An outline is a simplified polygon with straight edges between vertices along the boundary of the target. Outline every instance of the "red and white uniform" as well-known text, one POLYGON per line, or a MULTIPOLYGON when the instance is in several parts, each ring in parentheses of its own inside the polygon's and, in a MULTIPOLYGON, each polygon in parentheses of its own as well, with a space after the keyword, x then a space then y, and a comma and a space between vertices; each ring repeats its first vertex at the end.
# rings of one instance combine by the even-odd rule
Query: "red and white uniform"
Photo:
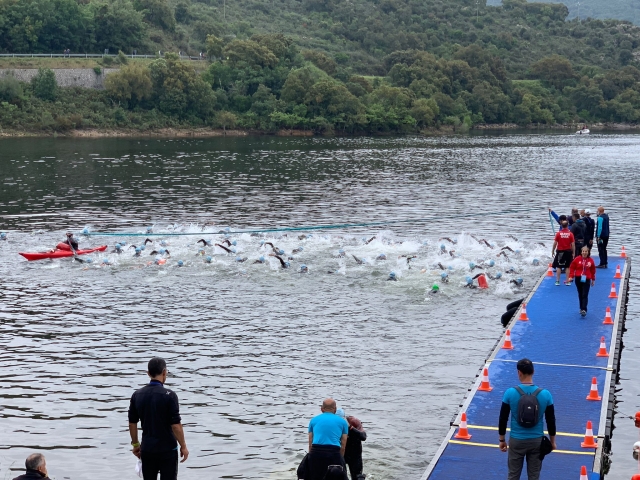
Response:
POLYGON ((573 260, 570 266, 570 270, 569 275, 570 278, 579 278, 584 274, 588 280, 595 280, 596 274, 596 270, 595 263, 591 257, 584 258, 580 255, 573 260))
POLYGON ((567 229, 562 229, 555 234, 555 240, 557 243, 557 251, 563 251, 572 250, 571 245, 573 243, 575 243, 574 235, 567 229))

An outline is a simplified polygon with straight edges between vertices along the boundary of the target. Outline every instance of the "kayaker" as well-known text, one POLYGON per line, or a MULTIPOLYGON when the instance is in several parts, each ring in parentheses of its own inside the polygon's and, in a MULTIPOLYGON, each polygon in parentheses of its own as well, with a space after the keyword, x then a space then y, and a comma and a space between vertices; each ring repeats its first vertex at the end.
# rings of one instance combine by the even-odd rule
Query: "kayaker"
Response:
POLYGON ((79 248, 79 244, 78 242, 75 238, 72 232, 67 232, 66 235, 67 239, 63 242, 61 242, 68 245, 74 250, 78 250, 79 248))

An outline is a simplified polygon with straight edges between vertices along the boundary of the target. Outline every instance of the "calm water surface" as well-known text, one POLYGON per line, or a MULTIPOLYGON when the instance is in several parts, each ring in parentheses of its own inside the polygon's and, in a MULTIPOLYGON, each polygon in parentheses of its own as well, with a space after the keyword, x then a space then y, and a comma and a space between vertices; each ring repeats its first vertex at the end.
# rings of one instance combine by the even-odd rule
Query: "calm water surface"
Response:
MULTIPOLYGON (((525 296, 543 270, 552 244, 547 205, 566 213, 573 205, 592 209, 605 204, 612 218, 611 252, 624 245, 633 257, 638 249, 640 136, 615 134, 583 137, 538 134, 433 138, 286 139, 269 137, 200 140, 112 139, 107 140, 11 139, 0 140, 0 230, 9 234, 0 247, 0 479, 13 478, 31 450, 45 450, 53 478, 86 479, 134 478, 134 458, 129 451, 126 413, 131 392, 144 383, 146 362, 153 354, 167 358, 170 372, 168 386, 178 393, 191 457, 180 468, 182 478, 291 479, 306 449, 306 426, 325 396, 334 396, 342 408, 361 419, 369 434, 364 451, 366 473, 371 480, 418 478, 436 451, 473 378, 502 331, 499 319, 506 303, 525 296), (139 237, 83 237, 81 246, 110 244, 108 253, 92 256, 93 264, 80 264, 69 259, 28 263, 17 252, 50 249, 67 231, 144 232, 149 225, 157 232, 202 232, 201 236, 159 237, 136 259, 131 248, 120 255, 109 253, 116 241, 139 244, 139 237), (211 264, 198 255, 197 239, 223 239, 211 233, 224 228, 257 228, 417 219, 424 221, 344 230, 313 231, 311 237, 299 238, 300 232, 231 236, 236 254, 206 246, 211 264), (463 288, 470 263, 490 262, 489 272, 505 274, 487 292, 463 288), (259 242, 271 241, 293 258, 285 271, 259 242), (165 266, 146 265, 164 238, 172 255, 165 266), (441 283, 438 263, 451 268, 449 283, 441 283), (518 251, 507 258, 495 256, 503 245, 518 251), (433 282, 441 284, 439 295, 428 294, 433 282), (386 282, 389 271, 396 271, 400 281, 386 282), (477 242, 471 234, 494 245, 494 250, 477 242), (440 244, 458 256, 440 254, 440 244), (523 277, 523 289, 508 282, 523 277), (309 274, 298 273, 301 264, 309 266, 309 274), (361 266, 351 256, 367 259, 361 266), (266 264, 252 263, 265 255, 266 264), (106 258, 112 266, 99 267, 106 258)), ((640 409, 637 375, 640 359, 638 279, 633 271, 618 407, 625 416, 640 409)), ((609 478, 629 478, 637 467, 630 450, 639 435, 631 420, 618 417, 613 439, 613 464, 609 478)))

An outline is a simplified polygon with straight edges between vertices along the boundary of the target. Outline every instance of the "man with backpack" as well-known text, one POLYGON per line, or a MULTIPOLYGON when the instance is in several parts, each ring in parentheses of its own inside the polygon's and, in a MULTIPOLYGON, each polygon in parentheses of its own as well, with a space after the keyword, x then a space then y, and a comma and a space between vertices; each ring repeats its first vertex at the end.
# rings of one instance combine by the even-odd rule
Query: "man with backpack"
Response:
POLYGON ((517 362, 517 372, 520 385, 507 389, 504 395, 499 420, 499 447, 501 451, 508 452, 508 480, 519 480, 522 471, 525 458, 527 462, 527 470, 528 480, 539 480, 544 454, 549 452, 547 444, 550 440, 550 450, 556 450, 556 426, 553 399, 549 391, 533 384, 534 365, 529 359, 524 358, 517 362), (511 413, 511 431, 508 447, 505 438, 508 421, 511 413), (549 439, 544 436, 543 415, 546 421, 549 439))

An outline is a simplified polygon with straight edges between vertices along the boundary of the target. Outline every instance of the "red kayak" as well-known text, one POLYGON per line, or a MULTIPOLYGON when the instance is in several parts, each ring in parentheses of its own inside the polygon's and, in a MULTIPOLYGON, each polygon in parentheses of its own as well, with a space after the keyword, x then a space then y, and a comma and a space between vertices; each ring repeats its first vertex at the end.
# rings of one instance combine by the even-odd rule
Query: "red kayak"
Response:
MULTIPOLYGON (((63 249, 57 248, 53 251, 28 253, 22 252, 18 253, 29 261, 70 257, 74 256, 73 252, 70 251, 68 245, 65 245, 67 249, 63 249)), ((107 248, 107 244, 102 246, 90 249, 86 249, 76 250, 76 255, 82 255, 91 253, 99 251, 105 251, 107 248)))

